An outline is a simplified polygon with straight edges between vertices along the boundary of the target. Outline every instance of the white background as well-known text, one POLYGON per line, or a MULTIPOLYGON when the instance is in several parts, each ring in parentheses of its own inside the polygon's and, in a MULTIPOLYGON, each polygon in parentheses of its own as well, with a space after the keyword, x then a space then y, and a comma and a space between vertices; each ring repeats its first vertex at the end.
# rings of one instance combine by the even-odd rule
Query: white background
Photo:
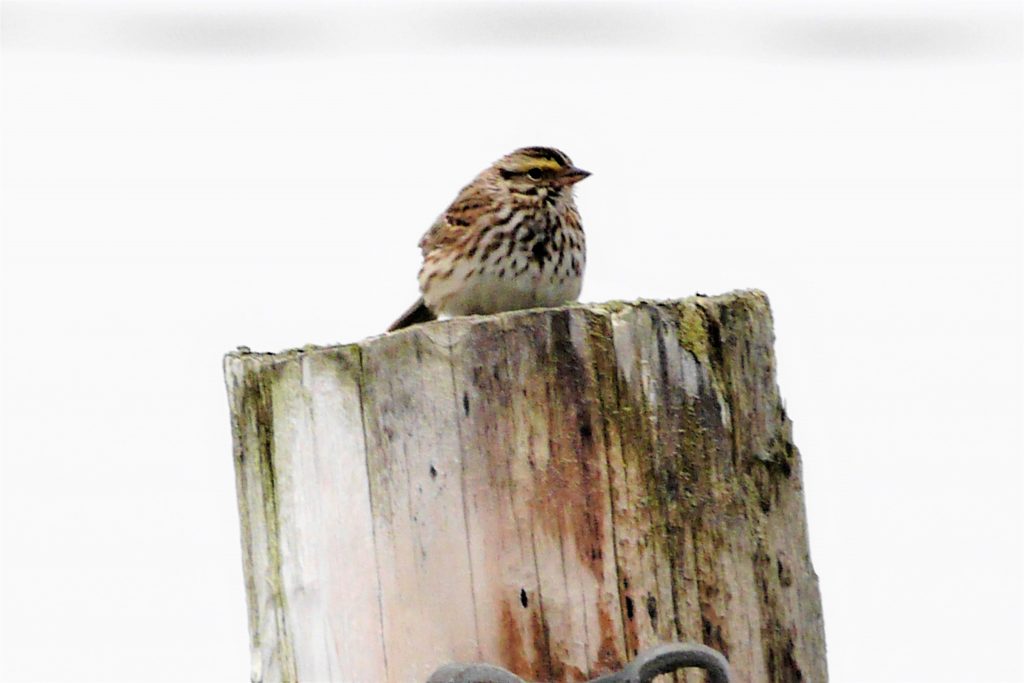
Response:
POLYGON ((3 533, 0 677, 7 681, 239 681, 248 679, 247 633, 227 407, 219 367, 222 353, 241 343, 262 350, 356 340, 378 333, 416 297, 417 239, 462 185, 493 159, 519 145, 554 144, 594 174, 577 191, 591 249, 583 300, 667 298, 756 286, 769 293, 775 313, 780 383, 802 452, 813 559, 821 580, 832 681, 1022 681, 1022 636, 1021 9, 1017 2, 631 2, 454 3, 353 5, 302 2, 196 3, 9 2, 3 4, 3 533))

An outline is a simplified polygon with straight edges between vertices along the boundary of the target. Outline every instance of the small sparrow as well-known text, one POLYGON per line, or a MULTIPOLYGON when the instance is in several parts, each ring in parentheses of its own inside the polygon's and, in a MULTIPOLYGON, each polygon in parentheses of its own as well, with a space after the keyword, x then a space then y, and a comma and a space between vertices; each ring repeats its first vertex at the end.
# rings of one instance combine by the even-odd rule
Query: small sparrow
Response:
POLYGON ((467 185, 418 243, 424 258, 418 277, 422 297, 389 328, 389 332, 433 319, 442 314, 451 316, 492 313, 526 308, 555 306, 578 300, 585 266, 585 237, 573 197, 573 185, 591 174, 574 166, 566 154, 548 147, 525 147, 502 157, 467 185))

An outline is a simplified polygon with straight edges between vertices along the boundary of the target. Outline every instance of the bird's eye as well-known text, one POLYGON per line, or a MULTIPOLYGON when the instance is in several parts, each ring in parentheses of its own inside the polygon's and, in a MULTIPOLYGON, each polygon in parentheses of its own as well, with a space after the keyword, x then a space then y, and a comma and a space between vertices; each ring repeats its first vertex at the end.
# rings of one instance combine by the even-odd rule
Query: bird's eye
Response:
POLYGON ((537 168, 534 168, 529 170, 527 174, 531 179, 536 180, 540 180, 543 174, 541 170, 537 168))

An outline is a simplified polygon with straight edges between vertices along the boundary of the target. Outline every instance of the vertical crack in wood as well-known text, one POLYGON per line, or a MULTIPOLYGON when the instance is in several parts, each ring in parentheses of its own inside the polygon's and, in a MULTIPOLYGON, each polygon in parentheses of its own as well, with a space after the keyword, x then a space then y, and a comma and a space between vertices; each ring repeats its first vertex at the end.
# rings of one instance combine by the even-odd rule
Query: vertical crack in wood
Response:
MULTIPOLYGON (((620 633, 622 651, 627 661, 636 654, 630 652, 629 644, 626 599, 623 590, 625 575, 619 559, 619 544, 616 499, 612 461, 613 440, 609 432, 610 416, 622 414, 619 398, 618 376, 615 372, 612 318, 610 314, 603 311, 592 315, 595 321, 594 325, 588 324, 588 336, 595 351, 594 362, 594 374, 600 385, 597 392, 600 407, 602 435, 604 446, 604 464, 607 474, 607 494, 610 508, 612 549, 615 574, 615 584, 622 627, 620 633), (610 387, 611 400, 606 403, 605 389, 610 387), (609 354, 609 343, 613 347, 609 354)), ((622 449, 621 435, 618 435, 620 454, 622 449)))
POLYGON ((297 681, 298 677, 287 619, 287 599, 283 586, 280 525, 274 440, 272 388, 265 385, 268 374, 276 376, 278 369, 277 364, 258 369, 247 376, 246 396, 254 412, 254 421, 258 441, 260 445, 258 465, 263 496, 263 510, 266 522, 269 569, 268 579, 272 588, 272 598, 275 604, 277 635, 277 653, 283 681, 297 681))
MULTIPOLYGON (((682 637, 683 631, 678 593, 683 589, 679 584, 677 561, 679 536, 677 530, 678 520, 674 520, 673 512, 678 510, 678 505, 669 505, 669 496, 677 494, 679 483, 676 468, 680 459, 677 429, 679 421, 671 410, 672 399, 670 395, 661 397, 663 402, 661 409, 665 411, 664 418, 658 415, 658 426, 655 432, 663 438, 656 439, 655 462, 668 472, 661 474, 656 474, 652 480, 662 519, 659 526, 662 530, 667 563, 669 567, 669 589, 672 605, 673 622, 677 639, 682 637), (668 444, 664 444, 666 437, 671 438, 671 454, 668 444)), ((658 362, 659 386, 666 392, 674 388, 669 371, 669 361, 661 309, 652 305, 649 309, 652 331, 655 336, 658 362)))
POLYGON ((244 360, 226 356, 223 365, 228 393, 231 416, 233 451, 240 526, 245 588, 247 603, 247 619, 252 649, 258 652, 262 643, 259 625, 259 610, 256 600, 255 553, 252 536, 253 532, 252 514, 248 505, 249 491, 247 472, 249 465, 244 441, 246 430, 243 425, 243 420, 248 414, 245 399, 248 394, 246 390, 247 374, 243 368, 244 360))
MULTIPOLYGON (((303 355, 298 358, 300 378, 299 385, 299 390, 306 419, 306 428, 309 434, 314 463, 317 467, 317 477, 321 478, 319 453, 320 449, 317 437, 317 420, 312 391, 310 386, 312 370, 311 366, 312 358, 308 355, 303 355)), ((338 656, 333 644, 337 640, 332 637, 334 633, 334 623, 330 620, 326 620, 326 628, 322 633, 322 645, 325 653, 324 660, 327 664, 329 677, 332 681, 337 678, 334 668, 338 656)), ((315 500, 310 503, 315 505, 321 528, 326 522, 323 518, 323 509, 319 500, 315 500)))
MULTIPOLYGON (((432 324, 366 341, 350 356, 357 383, 346 380, 343 405, 348 418, 332 424, 333 397, 321 404, 316 372, 302 384, 305 411, 293 398, 295 373, 278 367, 306 353, 231 355, 232 416, 252 641, 267 680, 293 680, 310 666, 296 657, 320 657, 320 646, 290 641, 304 636, 296 610, 313 609, 296 562, 319 562, 291 517, 296 505, 312 504, 304 518, 334 511, 324 524, 346 525, 344 503, 303 502, 302 495, 338 496, 336 488, 299 460, 300 488, 294 488, 289 462, 307 450, 337 449, 344 458, 365 458, 344 470, 358 482, 366 478, 369 529, 358 546, 374 556, 358 566, 363 580, 347 594, 365 596, 363 606, 331 624, 338 651, 374 659, 359 665, 393 683, 474 652, 535 679, 572 680, 665 639, 699 639, 730 653, 738 677, 774 683, 827 679, 817 583, 809 560, 798 454, 775 385, 770 314, 763 294, 749 292, 666 303, 613 304, 526 312, 432 324), (348 620, 376 611, 375 635, 343 644, 348 620), (444 359, 427 349, 446 340, 444 359)), ((318 473, 333 455, 314 453, 318 473)), ((331 563, 333 580, 350 569, 331 563)), ((700 676, 691 672, 677 680, 698 683, 700 676)))
MULTIPOLYGON (((561 477, 565 478, 565 470, 573 465, 568 462, 565 442, 578 427, 580 420, 578 403, 582 398, 583 388, 577 385, 570 391, 566 389, 566 382, 578 381, 583 359, 575 358, 568 328, 570 311, 562 310, 550 318, 548 326, 547 367, 551 373, 547 382, 548 396, 549 423, 558 427, 549 431, 549 448, 551 452, 551 462, 561 477), (566 430, 563 402, 558 394, 564 390, 575 401, 572 407, 574 419, 570 429, 566 430), (575 372, 565 372, 565 377, 560 376, 570 363, 575 372)), ((566 525, 570 526, 573 544, 579 556, 585 553, 580 536, 582 523, 575 519, 567 519, 563 513, 557 517, 558 543, 561 555, 562 573, 567 595, 573 595, 573 588, 582 599, 583 587, 569 580, 568 565, 566 554, 566 525)), ((589 631, 590 621, 586 612, 593 606, 588 601, 577 598, 573 603, 582 606, 583 654, 585 659, 580 667, 574 662, 571 669, 586 672, 586 659, 593 650, 589 631)), ((587 503, 586 497, 590 493, 587 481, 577 482, 562 481, 563 491, 569 491, 573 485, 582 486, 582 503, 587 503)), ((574 501, 570 501, 563 511, 571 513, 574 501)), ((580 512, 585 514, 592 508, 582 504, 580 512)), ((581 458, 583 454, 577 451, 576 458, 581 458)))
MULTIPOLYGON (((710 551, 717 553, 717 534, 710 528, 703 534, 701 528, 705 523, 689 524, 689 540, 694 546, 698 562, 702 555, 706 564, 705 570, 695 572, 694 581, 701 613, 700 617, 704 643, 718 650, 728 657, 728 646, 721 633, 720 617, 712 599, 718 592, 718 578, 713 564, 717 561, 710 551), (702 547, 701 541, 713 547, 702 547)), ((720 331, 716 323, 709 324, 706 309, 698 305, 697 310, 709 342, 708 355, 703 358, 695 358, 698 369, 703 368, 711 381, 709 386, 688 399, 699 404, 707 393, 714 395, 720 391, 724 392, 723 400, 732 405, 729 397, 733 389, 728 376, 716 381, 716 362, 722 362, 722 343, 720 331)), ((709 445, 706 433, 701 435, 699 446, 703 460, 713 470, 710 474, 713 485, 717 489, 724 473, 716 472, 718 460, 714 440, 709 445)), ((707 414, 700 412, 698 405, 697 418, 702 430, 706 427, 707 414)), ((736 460, 736 444, 734 434, 729 433, 733 462, 736 460)), ((691 353, 690 349, 683 349, 683 353, 691 353)), ((733 420, 733 430, 737 426, 733 420)))
MULTIPOLYGON (((384 633, 384 626, 383 585, 380 566, 378 542, 375 524, 371 523, 370 530, 374 555, 374 565, 376 573, 377 599, 378 608, 381 620, 377 627, 381 643, 383 663, 383 669, 386 680, 390 680, 387 645, 384 633)), ((368 447, 368 432, 366 419, 365 398, 365 386, 366 382, 363 352, 361 347, 355 346, 358 362, 358 384, 360 419, 364 448, 368 447)), ((372 515, 374 509, 374 493, 370 465, 371 461, 369 457, 364 457, 369 507, 372 515)))
POLYGON ((459 472, 463 521, 467 532, 465 537, 466 553, 470 583, 470 591, 472 603, 472 612, 477 653, 481 655, 481 635, 478 614, 478 605, 476 581, 474 574, 470 529, 469 498, 466 487, 466 454, 460 414, 459 384, 456 379, 455 366, 453 355, 455 345, 451 325, 448 329, 448 343, 446 352, 452 385, 452 399, 455 404, 455 422, 456 426, 459 460, 459 472))
MULTIPOLYGON (((552 333, 550 320, 545 320, 543 324, 544 328, 545 356, 547 360, 544 384, 546 396, 545 405, 549 427, 547 433, 547 459, 546 467, 557 469, 562 465, 559 461, 561 454, 556 445, 557 435, 555 428, 560 422, 554 408, 553 391, 557 378, 555 364, 559 361, 554 356, 552 348, 552 333)), ((564 542, 565 533, 561 511, 558 508, 554 515, 555 535, 558 550, 563 588, 566 595, 571 594, 566 565, 564 542)), ((551 652, 552 669, 549 674, 559 679, 572 670, 571 661, 566 661, 572 656, 571 652, 555 652, 552 647, 551 652)), ((584 615, 581 620, 583 629, 586 629, 586 619, 584 615)), ((541 524, 545 525, 545 520, 541 517, 541 524)), ((584 642, 584 652, 588 649, 584 642)), ((561 634, 564 639, 568 634, 561 634)))
MULTIPOLYGON (((548 621, 545 609, 544 586, 541 578, 535 534, 536 522, 532 506, 528 506, 527 510, 529 517, 527 527, 530 554, 537 595, 536 615, 532 621, 540 627, 532 629, 533 645, 539 660, 535 659, 531 664, 533 678, 544 678, 554 670, 554 666, 548 621)), ((517 537, 522 538, 523 533, 520 523, 519 515, 515 513, 516 505, 516 491, 512 459, 515 454, 509 449, 504 460, 507 470, 509 499, 516 527, 517 537)), ((503 350, 502 355, 506 369, 506 376, 509 382, 514 375, 514 369, 511 356, 503 350)), ((527 425, 525 437, 527 444, 531 442, 532 429, 527 425)), ((512 332, 504 321, 500 328, 503 335, 512 332)), ((521 426, 514 422, 512 430, 514 437, 521 426)))

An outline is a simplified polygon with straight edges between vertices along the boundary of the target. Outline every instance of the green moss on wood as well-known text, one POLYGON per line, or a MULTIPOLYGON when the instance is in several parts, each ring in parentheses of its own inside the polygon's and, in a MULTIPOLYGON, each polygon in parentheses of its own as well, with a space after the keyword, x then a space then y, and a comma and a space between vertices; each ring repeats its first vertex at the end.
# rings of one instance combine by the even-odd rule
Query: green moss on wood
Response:
MULTIPOLYGON (((776 553, 779 541, 771 536, 781 506, 801 504, 793 473, 799 473, 799 459, 774 381, 771 314, 765 294, 753 291, 667 302, 613 302, 498 314, 460 320, 454 328, 483 345, 472 357, 507 343, 539 363, 536 414, 524 413, 526 429, 535 421, 547 424, 559 447, 552 455, 553 476, 576 472, 574 460, 603 447, 606 456, 618 448, 631 482, 638 481, 641 490, 612 486, 612 535, 621 506, 629 506, 628 516, 651 515, 640 543, 649 543, 670 561, 673 605, 658 605, 659 618, 672 620, 679 638, 698 638, 724 649, 726 568, 720 559, 743 550, 756 569, 761 610, 771 612, 760 633, 775 681, 801 674, 792 634, 776 633, 787 620, 782 590, 793 582, 793 569, 776 553), (635 334, 630 379, 621 363, 615 337, 620 330, 635 334), (699 627, 683 610, 684 597, 699 605, 699 627), (654 372, 645 379, 664 393, 658 401, 650 401, 641 374, 654 372), (668 374, 667 363, 680 372, 696 371, 696 380, 668 374), (579 426, 593 422, 595 431, 584 436, 579 426), (583 333, 583 354, 575 345, 583 333)), ((283 391, 276 380, 284 367, 310 354, 343 356, 356 364, 359 381, 372 382, 392 364, 407 370, 406 355, 391 357, 376 348, 377 367, 361 367, 362 351, 380 343, 417 356, 448 323, 442 320, 348 346, 293 349, 277 354, 229 353, 228 363, 242 363, 244 382, 236 391, 236 410, 248 423, 234 425, 236 433, 255 430, 259 441, 256 454, 235 449, 238 468, 251 467, 262 493, 272 595, 278 614, 277 632, 283 674, 295 676, 282 585, 277 492, 272 435, 259 426, 273 424, 272 390, 283 391)), ((472 382, 499 404, 492 419, 500 419, 500 404, 512 394, 498 374, 472 382)), ((388 473, 370 472, 371 499, 377 513, 388 506, 377 491, 388 488, 375 479, 388 473)), ((571 527, 600 526, 588 510, 571 527)), ((624 597, 628 580, 616 560, 616 583, 624 597)), ((242 534, 251 536, 254 526, 243 509, 242 534)), ((578 486, 591 498, 593 480, 578 486)), ((250 621, 258 645, 259 623, 250 621)), ((504 359, 505 372, 512 372, 511 359, 504 359)), ((623 599, 622 622, 630 620, 623 599)), ((625 634, 625 651, 634 645, 625 634)))

